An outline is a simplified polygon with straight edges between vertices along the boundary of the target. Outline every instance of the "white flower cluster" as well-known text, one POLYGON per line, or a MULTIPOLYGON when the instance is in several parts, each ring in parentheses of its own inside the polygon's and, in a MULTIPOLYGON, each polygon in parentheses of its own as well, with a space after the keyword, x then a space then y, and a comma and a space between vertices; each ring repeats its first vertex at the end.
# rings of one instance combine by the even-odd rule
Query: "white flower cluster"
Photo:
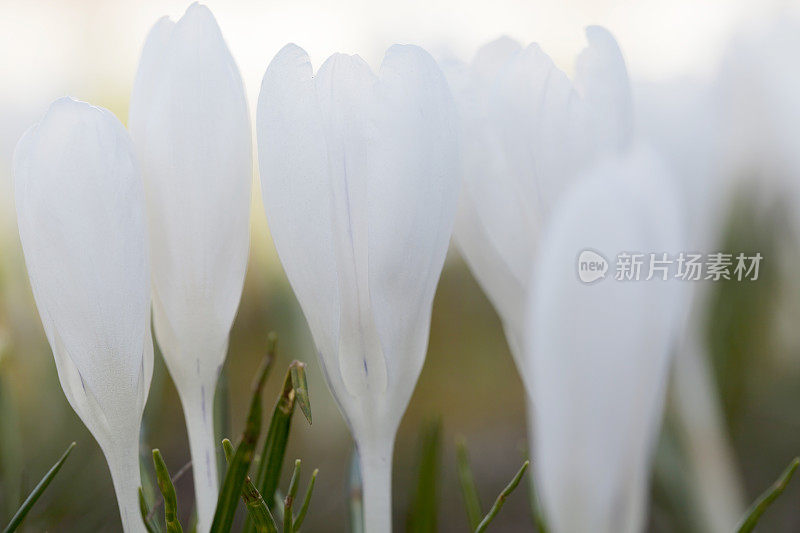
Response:
MULTIPOLYGON (((751 168, 766 161, 783 163, 777 174, 797 176, 800 103, 800 76, 787 66, 800 47, 781 51, 786 62, 762 63, 754 52, 725 68, 712 148, 666 120, 655 123, 636 119, 624 57, 609 31, 591 26, 571 80, 535 43, 525 47, 504 37, 481 48, 470 65, 446 58, 437 63, 423 48, 392 45, 376 73, 359 56, 333 55, 315 71, 304 50, 289 43, 270 62, 262 81, 255 126, 263 203, 277 252, 309 324, 328 383, 357 442, 364 482, 364 511, 367 533, 391 531, 391 466, 395 435, 425 360, 433 299, 451 236, 500 316, 530 400, 531 454, 545 515, 554 533, 635 532, 644 529, 651 452, 660 422, 671 355, 689 304, 686 285, 650 275, 640 283, 601 283, 588 290, 575 275, 575 258, 589 243, 600 256, 613 257, 621 250, 661 250, 670 254, 695 247, 701 230, 686 232, 685 221, 713 228, 711 214, 693 212, 686 180, 723 173, 729 153, 745 159, 751 168), (747 85, 750 101, 761 99, 776 116, 747 116, 733 89, 747 85), (769 135, 782 143, 748 142, 769 135)), ((137 508, 139 430, 153 367, 151 324, 183 404, 194 470, 199 532, 209 530, 218 491, 212 412, 214 394, 242 290, 248 255, 252 168, 252 129, 242 79, 212 13, 195 3, 177 23, 161 18, 147 36, 132 93, 128 131, 109 111, 67 98, 58 99, 18 143, 14 166, 19 231, 34 295, 66 396, 107 455, 125 531, 144 531, 137 508)))

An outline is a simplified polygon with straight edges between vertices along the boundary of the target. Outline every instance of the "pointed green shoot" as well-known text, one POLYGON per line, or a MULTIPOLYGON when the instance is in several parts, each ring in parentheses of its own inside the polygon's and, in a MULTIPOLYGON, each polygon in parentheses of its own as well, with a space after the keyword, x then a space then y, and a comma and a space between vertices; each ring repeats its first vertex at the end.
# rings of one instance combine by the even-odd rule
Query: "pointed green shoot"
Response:
POLYGON ((503 506, 509 495, 515 490, 523 476, 529 466, 529 461, 525 461, 520 469, 508 485, 501 491, 492 507, 475 530, 475 533, 482 533, 497 515, 503 506))
POLYGON ((473 531, 478 527, 481 521, 483 514, 473 473, 471 469, 470 461, 465 439, 462 436, 456 439, 456 455, 458 476, 462 494, 470 526, 473 531))
MULTIPOLYGON (((277 533, 277 526, 262 497, 253 484, 249 475, 245 480, 245 484, 242 493, 242 499, 245 504, 249 516, 253 521, 255 529, 258 533, 277 533)), ((224 439, 222 442, 225 458, 228 464, 232 461, 235 453, 232 445, 229 439, 224 439)))
POLYGON ((253 393, 245 428, 238 446, 226 474, 218 500, 214 518, 210 531, 214 533, 227 533, 231 530, 239 500, 255 452, 255 448, 261 431, 262 417, 262 392, 273 358, 273 353, 271 349, 264 359, 258 372, 253 387, 253 393))
POLYGON ((420 436, 417 484, 409 515, 407 530, 414 533, 432 533, 437 531, 437 521, 438 503, 437 486, 440 469, 440 458, 442 425, 441 419, 437 418, 425 424, 420 436))
POLYGON ((753 531, 759 520, 764 513, 769 507, 783 492, 800 464, 800 458, 795 458, 771 487, 764 492, 753 504, 748 511, 745 517, 736 530, 739 533, 748 533, 753 531))
MULTIPOLYGON (((311 412, 304 363, 293 361, 287 370, 282 390, 275 405, 260 458, 255 478, 255 484, 272 512, 276 514, 275 494, 280 478, 296 400, 307 419, 311 424, 311 412)), ((254 531, 252 523, 248 518, 245 523, 244 533, 250 533, 254 531)), ((270 336, 271 350, 275 349, 277 338, 272 332, 270 336)))
POLYGON ((61 468, 74 447, 76 443, 72 442, 56 463, 51 468, 40 481, 32 491, 14 515, 9 523, 3 531, 3 533, 9 533, 15 531, 22 523, 30 510, 52 481, 55 476, 61 468))
POLYGON ((293 531, 293 503, 297 493, 299 480, 301 469, 301 460, 297 459, 295 464, 288 491, 284 501, 284 513, 283 521, 285 533, 289 533, 293 531))
POLYGON ((303 503, 299 512, 293 523, 293 532, 298 533, 307 513, 310 503, 316 480, 319 470, 315 469, 313 472, 307 488, 303 503))
POLYGON ((300 361, 294 360, 290 366, 290 371, 292 386, 295 391, 296 396, 296 400, 300 407, 302 412, 310 425, 312 424, 312 416, 308 388, 307 380, 305 371, 306 365, 300 361))
POLYGON ((176 492, 167 467, 159 450, 155 448, 152 452, 159 490, 160 490, 164 501, 166 529, 167 533, 182 533, 182 528, 178 518, 177 499, 176 492))

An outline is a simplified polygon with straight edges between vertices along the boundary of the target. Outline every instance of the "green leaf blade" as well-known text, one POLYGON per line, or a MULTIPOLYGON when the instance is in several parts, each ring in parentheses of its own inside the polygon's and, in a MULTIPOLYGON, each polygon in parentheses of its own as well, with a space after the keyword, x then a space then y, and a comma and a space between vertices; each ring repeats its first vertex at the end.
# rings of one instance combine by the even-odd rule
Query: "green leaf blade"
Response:
POLYGON ((267 375, 273 360, 271 349, 264 359, 253 386, 253 394, 245 428, 238 446, 227 471, 218 500, 213 522, 210 531, 214 533, 228 533, 231 529, 239 501, 255 451, 256 445, 261 432, 262 416, 262 394, 267 375))
POLYGON ((16 530, 21 524, 31 509, 39 498, 44 492, 61 468, 74 447, 76 443, 72 442, 56 463, 51 468, 40 481, 32 491, 14 515, 9 523, 5 528, 3 533, 10 533, 16 530))
POLYGON ((319 470, 315 469, 312 474, 311 478, 309 482, 301 509, 294 521, 293 530, 295 533, 299 532, 306 515, 309 508, 312 495, 319 470))
POLYGON ((495 518, 503 506, 506 500, 519 484, 524 474, 530 465, 529 461, 525 461, 520 469, 508 485, 501 491, 492 507, 478 526, 475 531, 475 533, 482 533, 495 518))
POLYGON ((800 458, 795 458, 771 487, 766 490, 753 504, 740 524, 737 529, 737 533, 748 533, 752 532, 763 514, 778 497, 783 493, 794 474, 800 465, 800 458))
POLYGON ((296 460, 288 491, 284 501, 284 516, 283 521, 285 533, 291 533, 293 529, 293 503, 297 493, 301 468, 301 460, 296 460))
MULTIPOLYGON (((249 476, 246 476, 245 483, 242 492, 242 499, 245 504, 249 517, 252 519, 255 530, 259 533, 277 533, 277 526, 266 504, 261 495, 253 484, 249 476)), ((224 453, 227 463, 232 461, 235 453, 230 440, 226 439, 222 441, 224 453)))
POLYGON ((470 463, 469 454, 466 446, 466 442, 462 437, 456 440, 456 455, 458 476, 462 494, 470 526, 473 531, 479 526, 483 516, 476 484, 470 463))
MULTIPOLYGON (((311 424, 311 417, 304 363, 294 360, 287 370, 282 390, 276 402, 269 425, 264 445, 262 449, 254 483, 273 513, 279 510, 275 504, 275 495, 282 471, 285 453, 291 428, 292 417, 296 403, 301 403, 301 408, 311 424)), ((245 524, 244 533, 250 533, 254 531, 252 522, 248 519, 245 524)), ((274 349, 276 337, 272 334, 270 338, 274 349)))
POLYGON ((415 533, 433 533, 437 530, 438 496, 437 486, 440 469, 441 442, 442 424, 441 419, 437 418, 425 424, 420 436, 417 483, 408 520, 407 531, 415 533))
POLYGON ((165 521, 167 533, 182 533, 183 530, 178 518, 177 497, 176 492, 167 467, 159 450, 155 448, 152 452, 157 479, 157 483, 163 497, 165 512, 165 521))

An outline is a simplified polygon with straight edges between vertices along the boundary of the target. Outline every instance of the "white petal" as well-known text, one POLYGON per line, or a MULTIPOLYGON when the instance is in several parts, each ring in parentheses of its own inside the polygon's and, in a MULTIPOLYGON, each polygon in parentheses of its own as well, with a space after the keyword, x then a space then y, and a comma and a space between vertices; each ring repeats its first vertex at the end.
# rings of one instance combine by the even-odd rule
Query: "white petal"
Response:
POLYGON ((370 158, 369 205, 369 286, 375 321, 387 363, 398 422, 405 409, 425 358, 433 298, 451 235, 459 188, 455 112, 450 93, 443 75, 430 55, 419 47, 395 45, 388 50, 380 71, 380 81, 376 88, 377 107, 375 148, 370 158))
MULTIPOLYGON (((604 29, 593 27, 587 30, 589 46, 579 59, 577 81, 571 82, 535 43, 522 50, 518 44, 508 39, 500 39, 483 47, 472 62, 470 77, 452 69, 460 117, 461 163, 464 186, 455 231, 456 241, 470 268, 502 318, 511 345, 521 346, 524 328, 522 324, 536 248, 553 206, 576 176, 604 151, 620 149, 618 129, 629 126, 631 111, 628 81, 621 55, 612 37, 604 29)), ((518 360, 520 348, 512 350, 518 360)))
POLYGON ((443 262, 453 221, 458 185, 455 155, 454 110, 444 77, 428 54, 415 47, 393 47, 388 52, 378 78, 358 56, 335 55, 328 59, 314 78, 305 52, 292 45, 285 47, 272 62, 264 78, 258 113, 259 151, 265 206, 276 246, 315 337, 331 388, 357 434, 392 435, 406 406, 425 355, 433 294, 443 262))
POLYGON ((64 98, 54 102, 40 124, 30 130, 20 142, 15 157, 15 190, 21 238, 35 297, 52 346, 64 348, 57 356, 74 366, 82 384, 102 407, 107 417, 126 416, 127 411, 135 412, 140 393, 149 309, 149 286, 142 187, 129 139, 122 125, 108 111, 64 98))
POLYGON ((579 56, 577 61, 575 85, 587 103, 592 120, 593 130, 593 139, 599 148, 611 150, 621 150, 631 145, 633 126, 633 113, 631 91, 624 59, 614 38, 605 28, 598 26, 590 26, 585 30, 589 45, 579 56))
POLYGON ((315 80, 323 127, 327 143, 328 171, 330 182, 332 225, 338 277, 340 312, 338 346, 338 358, 342 378, 349 394, 358 397, 370 393, 374 396, 383 393, 387 386, 387 365, 374 320, 370 295, 374 288, 370 286, 371 230, 368 210, 373 201, 373 183, 378 178, 370 166, 370 159, 383 133, 375 130, 374 115, 377 109, 374 94, 375 76, 361 57, 336 54, 323 63, 315 80))
POLYGON ((534 408, 534 449, 537 480, 548 520, 554 532, 636 532, 643 528, 650 455, 660 422, 670 352, 683 300, 683 288, 678 280, 622 281, 614 280, 614 262, 619 252, 677 253, 683 245, 679 209, 664 172, 650 151, 638 150, 631 155, 603 162, 563 198, 541 247, 529 319, 528 371, 534 408), (578 279, 576 260, 583 249, 593 249, 611 262, 607 278, 586 286, 578 279))
POLYGON ((263 200, 273 241, 293 289, 302 307, 329 378, 341 384, 337 353, 339 321, 338 280, 331 221, 331 190, 327 154, 327 143, 323 130, 322 117, 317 98, 312 66, 305 51, 291 44, 283 48, 270 63, 263 80, 258 104, 257 131, 263 200))
POLYGON ((249 247, 249 212, 252 175, 251 138, 247 107, 241 78, 212 14, 205 6, 193 4, 175 25, 161 19, 150 33, 141 60, 131 104, 131 131, 141 163, 146 187, 151 243, 156 333, 174 379, 198 379, 198 373, 215 375, 225 356, 229 331, 240 299, 249 247))
POLYGON ((111 112, 63 97, 53 103, 41 122, 29 130, 18 143, 14 158, 15 192, 20 236, 36 303, 54 355, 60 382, 68 401, 101 446, 111 471, 124 531, 143 531, 137 505, 139 430, 153 369, 153 348, 150 333, 150 293, 145 220, 144 192, 128 134, 111 112))

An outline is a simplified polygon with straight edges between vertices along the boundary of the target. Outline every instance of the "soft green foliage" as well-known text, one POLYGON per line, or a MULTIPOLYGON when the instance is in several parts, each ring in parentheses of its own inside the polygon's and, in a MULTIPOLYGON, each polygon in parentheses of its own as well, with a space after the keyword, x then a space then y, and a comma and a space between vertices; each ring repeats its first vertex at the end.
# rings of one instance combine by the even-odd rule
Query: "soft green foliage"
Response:
POLYGON ((219 497, 213 522, 210 531, 214 533, 226 533, 231 530, 238 502, 255 452, 255 448, 261 431, 262 417, 262 393, 264 384, 274 356, 274 343, 272 343, 268 354, 265 358, 257 375, 253 388, 253 395, 245 428, 239 444, 227 471, 219 497))
POLYGON ((464 438, 458 438, 456 441, 456 456, 459 480, 462 494, 471 529, 475 530, 480 524, 482 517, 481 507, 476 485, 472 471, 468 452, 464 438))
POLYGON ((299 361, 294 361, 290 366, 290 371, 292 386, 295 390, 296 400, 310 425, 312 422, 312 415, 311 411, 307 380, 305 370, 305 364, 299 361))
POLYGON ((52 481, 55 476, 61 468, 74 447, 77 444, 73 441, 68 447, 61 457, 45 475, 32 491, 12 518, 2 533, 9 533, 15 531, 21 524, 30 510, 52 481))
POLYGON ((425 425, 420 436, 418 477, 416 489, 408 519, 407 531, 415 533, 428 533, 437 531, 438 492, 437 488, 440 471, 441 440, 442 426, 441 418, 437 418, 425 425))
POLYGON ((497 515, 508 497, 515 489, 518 485, 529 465, 529 461, 525 461, 520 469, 511 481, 501 492, 498 496, 493 506, 475 530, 475 533, 482 533, 497 515))
MULTIPOLYGON (((312 419, 308 389, 304 363, 297 361, 293 361, 288 368, 281 393, 278 398, 273 411, 263 449, 262 449, 254 484, 271 510, 275 511, 274 498, 282 470, 285 453, 291 426, 291 421, 296 403, 300 404, 301 410, 310 424, 312 419)), ((252 520, 248 517, 245 523, 244 532, 249 533, 254 531, 252 520)), ((271 334, 269 340, 274 351, 277 340, 275 335, 271 334)))
POLYGON ((294 518, 293 527, 293 532, 299 532, 308 510, 313 492, 316 480, 319 470, 316 468, 313 472, 307 488, 303 503, 297 516, 294 518))
POLYGON ((284 528, 284 532, 291 532, 293 528, 293 503, 297 493, 298 486, 301 469, 301 460, 296 460, 288 491, 284 501, 284 516, 283 520, 284 528))
POLYGON ((737 529, 738 533, 748 533, 753 531, 759 520, 764 513, 769 507, 783 492, 800 464, 800 458, 795 458, 772 486, 763 493, 754 503, 748 511, 744 519, 737 529))
MULTIPOLYGON (((245 478, 245 483, 242 493, 242 499, 245 504, 249 516, 253 521, 255 528, 258 533, 277 533, 277 526, 265 502, 260 494, 253 484, 249 475, 245 478)), ((233 459, 235 452, 229 439, 224 439, 222 443, 226 462, 229 464, 233 459)))
MULTIPOLYGON (((155 448, 152 452, 154 465, 156 473, 158 486, 164 500, 166 533, 182 533, 182 527, 178 519, 177 498, 176 492, 167 467, 159 450, 155 448)), ((143 498, 140 492, 140 509, 143 498)))

